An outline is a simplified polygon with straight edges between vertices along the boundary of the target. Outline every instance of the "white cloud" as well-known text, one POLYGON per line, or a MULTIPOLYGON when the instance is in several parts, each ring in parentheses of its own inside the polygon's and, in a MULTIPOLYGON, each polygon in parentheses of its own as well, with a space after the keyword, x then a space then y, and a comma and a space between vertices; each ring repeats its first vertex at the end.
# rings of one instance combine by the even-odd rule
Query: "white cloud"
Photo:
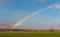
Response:
POLYGON ((55 29, 60 29, 60 18, 57 18, 55 19, 51 22, 49 23, 51 23, 48 27, 55 29))
POLYGON ((56 14, 60 14, 60 12, 56 12, 56 14))
POLYGON ((41 17, 38 17, 38 19, 36 17, 34 19, 30 20, 31 22, 28 21, 28 22, 25 22, 24 24, 20 25, 20 27, 23 26, 24 28, 26 28, 26 29, 50 29, 50 28, 53 28, 53 29, 60 29, 60 18, 57 18, 49 22, 46 20, 41 21, 42 19, 41 17), (39 19, 41 19, 39 20, 39 19), (38 20, 36 21, 36 20, 38 20), (25 23, 27 23, 25 24, 25 23), (33 20, 33 21, 32 20, 33 20))
POLYGON ((60 18, 58 18, 54 20, 55 25, 56 24, 60 24, 60 18))
POLYGON ((57 4, 53 5, 53 8, 56 9, 60 9, 60 3, 55 3, 57 4))

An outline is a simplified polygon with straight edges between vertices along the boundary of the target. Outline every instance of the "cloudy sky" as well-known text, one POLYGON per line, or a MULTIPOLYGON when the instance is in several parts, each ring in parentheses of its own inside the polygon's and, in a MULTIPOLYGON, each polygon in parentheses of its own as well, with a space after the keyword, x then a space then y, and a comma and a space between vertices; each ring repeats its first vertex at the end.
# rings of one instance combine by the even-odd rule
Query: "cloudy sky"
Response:
POLYGON ((18 22, 19 21, 25 18, 35 12, 39 10, 43 10, 43 11, 39 13, 37 12, 39 14, 37 14, 30 18, 26 20, 21 24, 16 27, 16 28, 20 28, 33 29, 42 29, 40 28, 45 29, 43 28, 48 29, 49 28, 60 29, 60 0, 0 0, 0 28, 9 28, 7 27, 11 28, 11 26, 12 26, 18 22), (50 7, 48 6, 52 6, 52 7, 46 10, 43 9, 48 7, 50 7))

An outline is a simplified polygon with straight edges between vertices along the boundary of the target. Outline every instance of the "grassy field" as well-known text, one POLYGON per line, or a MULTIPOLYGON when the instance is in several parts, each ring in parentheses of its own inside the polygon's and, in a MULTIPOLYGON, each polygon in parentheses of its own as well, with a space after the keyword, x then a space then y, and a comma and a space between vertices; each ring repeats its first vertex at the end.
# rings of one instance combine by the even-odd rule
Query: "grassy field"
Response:
POLYGON ((60 33, 58 32, 0 32, 0 37, 60 37, 60 33))

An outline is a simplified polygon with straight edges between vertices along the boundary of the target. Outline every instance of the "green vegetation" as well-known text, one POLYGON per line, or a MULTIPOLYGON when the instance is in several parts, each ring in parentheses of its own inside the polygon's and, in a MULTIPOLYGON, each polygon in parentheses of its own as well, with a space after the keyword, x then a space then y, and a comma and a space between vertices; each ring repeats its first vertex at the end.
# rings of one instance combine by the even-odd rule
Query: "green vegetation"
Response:
POLYGON ((60 37, 60 33, 58 32, 0 32, 0 37, 60 37))

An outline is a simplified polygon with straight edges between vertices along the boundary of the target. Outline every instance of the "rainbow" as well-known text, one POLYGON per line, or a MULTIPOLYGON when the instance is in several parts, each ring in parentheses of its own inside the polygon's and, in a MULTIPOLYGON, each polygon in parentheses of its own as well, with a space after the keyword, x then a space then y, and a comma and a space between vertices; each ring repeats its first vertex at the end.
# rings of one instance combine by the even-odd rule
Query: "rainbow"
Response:
POLYGON ((11 27, 15 28, 23 23, 23 22, 36 15, 39 13, 40 13, 48 9, 54 7, 52 6, 53 5, 49 6, 48 7, 41 10, 36 11, 34 12, 30 15, 19 21, 14 25, 11 27))

